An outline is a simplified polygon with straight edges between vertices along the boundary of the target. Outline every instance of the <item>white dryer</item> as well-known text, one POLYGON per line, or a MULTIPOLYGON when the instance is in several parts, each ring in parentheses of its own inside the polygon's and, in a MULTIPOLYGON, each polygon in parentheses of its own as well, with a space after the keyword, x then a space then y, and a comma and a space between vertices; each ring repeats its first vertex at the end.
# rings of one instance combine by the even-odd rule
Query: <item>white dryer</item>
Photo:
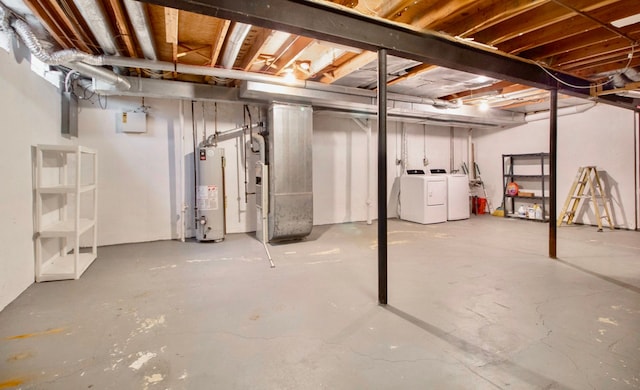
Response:
POLYGON ((467 174, 447 174, 447 221, 467 219, 470 217, 469 194, 469 182, 467 174))
POLYGON ((400 218, 404 220, 425 224, 446 222, 447 218, 447 179, 445 175, 428 175, 417 173, 419 174, 409 174, 403 175, 400 179, 400 218))

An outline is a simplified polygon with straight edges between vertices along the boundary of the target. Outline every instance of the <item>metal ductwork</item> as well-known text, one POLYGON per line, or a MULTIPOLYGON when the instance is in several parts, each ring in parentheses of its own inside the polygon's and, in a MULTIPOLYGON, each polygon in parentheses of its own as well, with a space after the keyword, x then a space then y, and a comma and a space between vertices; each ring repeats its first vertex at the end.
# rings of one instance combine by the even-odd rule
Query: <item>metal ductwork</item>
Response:
POLYGON ((235 23, 230 34, 223 53, 221 63, 222 67, 226 69, 232 69, 243 43, 251 29, 253 25, 241 23, 235 23))
MULTIPOLYGON (((576 114, 585 112, 591 109, 598 104, 594 102, 581 105, 561 108, 557 110, 557 117, 576 114)), ((525 117, 526 122, 529 122, 549 119, 550 115, 550 111, 546 111, 542 112, 526 114, 525 117)))
POLYGON ((50 53, 44 48, 39 40, 32 31, 29 25, 25 22, 19 19, 14 19, 11 25, 15 31, 25 44, 32 54, 41 61, 50 65, 63 65, 72 62, 82 61, 91 65, 100 65, 100 61, 99 57, 95 57, 86 53, 74 49, 62 50, 54 53, 50 53))
POLYGON ((279 103, 270 105, 268 122, 269 186, 268 241, 277 241, 299 239, 306 237, 312 231, 313 224, 312 135, 313 112, 310 106, 284 104, 279 103))
MULTIPOLYGON (((194 75, 207 76, 273 84, 288 87, 294 87, 317 91, 324 91, 363 97, 369 100, 376 98, 376 91, 303 80, 286 80, 282 77, 230 69, 215 68, 206 66, 191 65, 161 61, 152 61, 113 56, 101 56, 100 65, 124 67, 142 68, 159 71, 176 72, 194 75)), ((446 100, 429 98, 416 97, 398 94, 389 93, 388 98, 393 100, 430 105, 440 108, 459 109, 456 104, 446 100)))
POLYGON ((96 66, 101 64, 101 58, 73 49, 50 53, 44 48, 39 40, 31 30, 28 24, 20 19, 14 19, 11 23, 12 28, 22 40, 30 51, 32 55, 41 61, 49 65, 61 65, 69 67, 89 76, 100 79, 112 85, 119 90, 126 90, 130 88, 130 83, 124 78, 106 69, 96 66))
POLYGON ((138 42, 145 58, 148 60, 157 60, 157 54, 155 44, 153 39, 148 16, 146 10, 146 4, 132 0, 124 0, 124 4, 128 14, 138 42))
POLYGON ((131 85, 127 80, 111 71, 100 67, 96 67, 82 62, 72 62, 65 65, 78 71, 82 74, 89 76, 95 79, 99 79, 113 85, 116 89, 121 90, 126 90, 130 89, 131 85))
POLYGON ((113 38, 114 34, 101 2, 94 0, 73 0, 100 46, 104 53, 111 55, 119 55, 120 53, 113 38))

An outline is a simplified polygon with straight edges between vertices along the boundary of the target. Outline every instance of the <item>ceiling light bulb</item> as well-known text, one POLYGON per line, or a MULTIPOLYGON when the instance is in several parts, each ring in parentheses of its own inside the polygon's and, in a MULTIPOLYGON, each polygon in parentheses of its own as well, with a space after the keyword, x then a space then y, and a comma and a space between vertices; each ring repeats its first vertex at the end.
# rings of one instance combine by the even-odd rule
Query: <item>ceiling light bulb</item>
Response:
POLYGON ((301 61, 299 64, 300 68, 306 71, 308 71, 309 70, 311 66, 310 61, 301 61))
POLYGON ((489 104, 487 100, 482 100, 482 101, 479 106, 480 111, 487 111, 489 108, 489 104))
POLYGON ((291 83, 297 81, 297 79, 292 71, 289 72, 285 72, 284 80, 287 82, 291 83))

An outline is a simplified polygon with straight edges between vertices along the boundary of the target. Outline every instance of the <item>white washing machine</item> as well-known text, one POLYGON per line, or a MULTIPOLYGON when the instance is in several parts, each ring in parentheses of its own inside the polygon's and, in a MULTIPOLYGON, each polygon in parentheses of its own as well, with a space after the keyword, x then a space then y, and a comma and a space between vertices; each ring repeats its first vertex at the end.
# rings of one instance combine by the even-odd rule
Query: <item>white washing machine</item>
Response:
POLYGON ((467 174, 447 174, 447 221, 467 219, 470 217, 469 202, 469 182, 467 174))
POLYGON ((447 218, 447 179, 445 175, 425 175, 423 171, 419 171, 423 173, 403 175, 400 179, 400 219, 423 224, 428 224, 446 222, 447 218))

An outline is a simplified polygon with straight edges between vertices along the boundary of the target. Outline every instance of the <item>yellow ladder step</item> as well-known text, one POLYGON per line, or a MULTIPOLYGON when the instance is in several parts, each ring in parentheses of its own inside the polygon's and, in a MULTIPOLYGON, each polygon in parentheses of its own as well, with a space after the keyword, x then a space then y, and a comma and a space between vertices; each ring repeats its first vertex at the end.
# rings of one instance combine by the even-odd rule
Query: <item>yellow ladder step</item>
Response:
POLYGON ((604 196, 604 192, 596 166, 579 167, 575 178, 558 219, 557 224, 559 227, 564 221, 568 225, 572 223, 582 199, 590 199, 594 206, 594 210, 598 223, 598 231, 602 231, 602 218, 606 220, 613 231, 614 227, 607 202, 608 198, 604 196), (587 186, 589 195, 582 194, 587 186), (601 215, 600 207, 602 207, 605 215, 601 215))

